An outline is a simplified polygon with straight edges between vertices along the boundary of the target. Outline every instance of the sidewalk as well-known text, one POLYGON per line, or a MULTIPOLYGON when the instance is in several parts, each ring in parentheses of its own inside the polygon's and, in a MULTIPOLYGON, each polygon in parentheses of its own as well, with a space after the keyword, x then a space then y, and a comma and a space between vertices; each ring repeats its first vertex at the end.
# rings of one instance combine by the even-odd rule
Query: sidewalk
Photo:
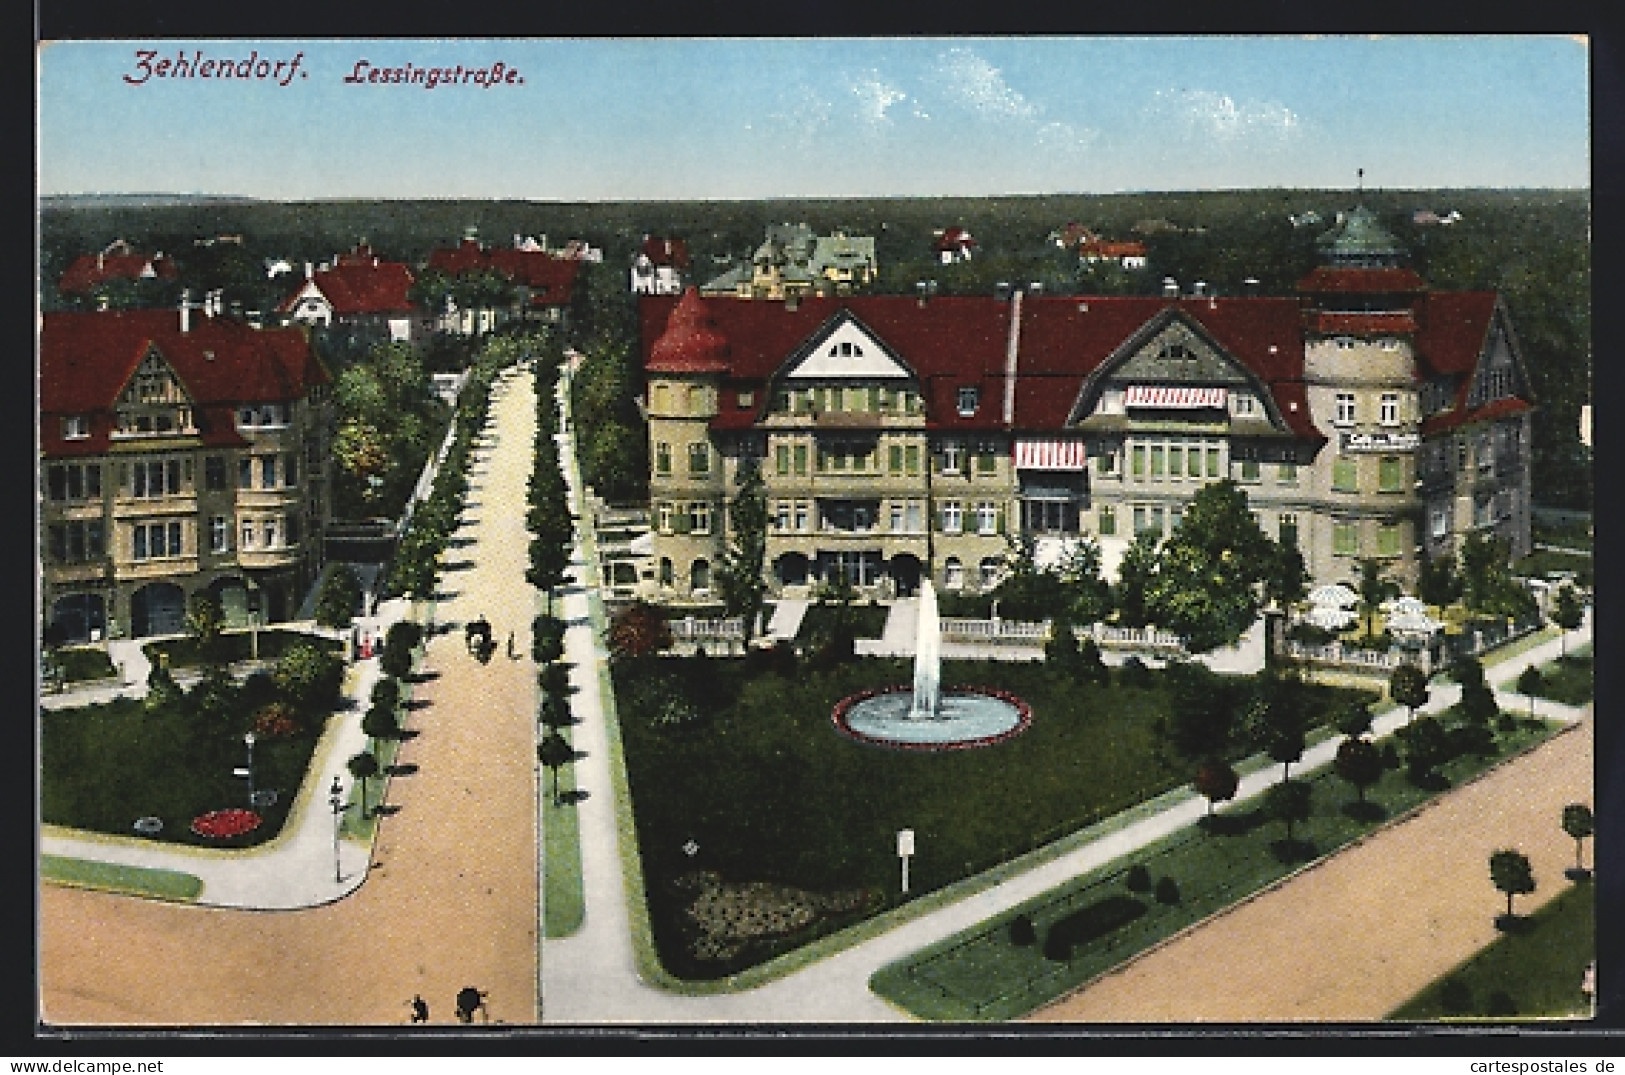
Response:
MULTIPOLYGON (((327 798, 333 776, 338 776, 345 803, 349 803, 353 783, 346 760, 366 748, 368 739, 360 724, 379 674, 377 659, 352 663, 345 676, 344 697, 347 704, 330 719, 313 753, 312 762, 280 835, 264 845, 244 850, 220 850, 48 827, 43 830, 39 848, 41 854, 179 872, 197 877, 204 885, 195 902, 201 905, 283 911, 329 903, 350 893, 365 879, 371 849, 367 843, 344 837, 338 841, 338 861, 335 865, 334 822, 327 798)), ((399 599, 382 603, 376 615, 356 620, 356 625, 380 639, 389 626, 409 614, 409 602, 399 599)), ((136 680, 106 695, 145 696, 145 673, 136 680)), ((100 699, 82 691, 52 697, 72 699, 64 704, 77 705, 100 699)), ((139 655, 139 644, 125 643, 139 655)))

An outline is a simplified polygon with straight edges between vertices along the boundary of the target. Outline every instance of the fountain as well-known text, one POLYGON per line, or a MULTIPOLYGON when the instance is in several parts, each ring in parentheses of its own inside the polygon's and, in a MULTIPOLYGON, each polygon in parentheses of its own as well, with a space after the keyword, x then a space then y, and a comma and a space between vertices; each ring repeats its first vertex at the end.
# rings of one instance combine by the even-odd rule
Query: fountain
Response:
POLYGON ((959 686, 945 693, 941 689, 941 632, 934 586, 925 580, 918 601, 915 663, 912 687, 902 685, 861 692, 843 699, 831 714, 838 731, 862 742, 903 749, 944 750, 990 745, 1020 733, 1030 722, 1030 708, 1020 698, 992 688, 959 686))

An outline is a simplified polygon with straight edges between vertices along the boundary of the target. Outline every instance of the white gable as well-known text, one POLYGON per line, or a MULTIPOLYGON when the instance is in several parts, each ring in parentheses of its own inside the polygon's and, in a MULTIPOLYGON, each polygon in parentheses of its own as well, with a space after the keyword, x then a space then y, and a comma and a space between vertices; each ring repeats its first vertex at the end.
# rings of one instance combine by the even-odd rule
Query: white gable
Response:
POLYGON ((785 375, 791 379, 845 379, 850 378, 879 379, 909 379, 913 375, 892 357, 883 345, 855 322, 845 319, 812 344, 805 358, 785 375))

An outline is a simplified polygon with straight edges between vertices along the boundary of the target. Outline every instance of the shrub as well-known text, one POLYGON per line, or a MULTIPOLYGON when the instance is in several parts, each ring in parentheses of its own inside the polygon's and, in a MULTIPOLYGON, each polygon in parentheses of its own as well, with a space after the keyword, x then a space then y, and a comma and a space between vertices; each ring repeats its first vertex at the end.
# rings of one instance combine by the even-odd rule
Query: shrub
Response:
POLYGON ((1032 920, 1027 914, 1019 914, 1011 922, 1009 928, 1009 939, 1014 946, 1026 947, 1035 944, 1037 939, 1036 930, 1032 920))
POLYGON ((289 707, 283 703, 273 702, 262 707, 255 713, 252 729, 256 737, 263 739, 293 737, 301 732, 302 728, 289 707))
POLYGON ((1163 876, 1158 881, 1155 888, 1155 899, 1159 904, 1168 905, 1179 904, 1181 896, 1179 886, 1171 876, 1163 876))
POLYGON ((329 572, 324 580, 319 594, 315 611, 315 619, 318 624, 328 627, 346 627, 361 608, 364 595, 360 582, 353 569, 348 564, 336 564, 329 572))
POLYGON ((373 705, 393 709, 399 705, 401 699, 399 681, 391 677, 385 676, 376 682, 371 692, 370 699, 373 705))
POLYGON ((1088 943, 1112 932, 1143 915, 1147 906, 1139 900, 1126 896, 1109 896, 1069 914, 1053 925, 1046 941, 1046 957, 1051 944, 1064 948, 1069 956, 1071 946, 1088 943))
POLYGON ((1045 939, 1043 947, 1043 956, 1049 960, 1059 962, 1069 961, 1072 953, 1072 943, 1065 930, 1058 924, 1050 929, 1045 939))
POLYGON ((363 719, 362 729, 368 736, 378 739, 392 738, 399 733, 399 725, 393 708, 382 707, 375 704, 369 708, 363 719))
POLYGON ((1143 864, 1137 863, 1130 867, 1125 876, 1125 885, 1130 891, 1141 893, 1150 891, 1152 887, 1151 877, 1148 868, 1143 864))

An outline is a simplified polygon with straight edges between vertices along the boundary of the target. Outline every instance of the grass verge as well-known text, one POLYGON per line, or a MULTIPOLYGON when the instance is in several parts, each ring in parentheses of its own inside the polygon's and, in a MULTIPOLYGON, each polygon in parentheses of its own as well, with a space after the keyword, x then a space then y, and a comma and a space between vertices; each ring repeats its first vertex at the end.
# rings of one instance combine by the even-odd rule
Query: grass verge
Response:
POLYGON ((192 901, 199 895, 203 887, 200 879, 187 873, 48 855, 42 855, 40 862, 41 880, 69 886, 176 901, 192 901))

